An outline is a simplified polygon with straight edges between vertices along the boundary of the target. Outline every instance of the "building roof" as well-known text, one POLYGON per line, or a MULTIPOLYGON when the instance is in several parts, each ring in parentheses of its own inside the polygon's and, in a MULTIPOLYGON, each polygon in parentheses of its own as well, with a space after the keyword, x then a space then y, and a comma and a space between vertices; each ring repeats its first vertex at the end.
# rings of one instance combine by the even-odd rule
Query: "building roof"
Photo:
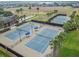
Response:
POLYGON ((6 17, 0 17, 0 20, 3 21, 5 22, 3 23, 7 23, 12 21, 15 20, 15 16, 10 16, 6 17))
POLYGON ((72 7, 79 7, 79 2, 73 2, 72 5, 72 7))

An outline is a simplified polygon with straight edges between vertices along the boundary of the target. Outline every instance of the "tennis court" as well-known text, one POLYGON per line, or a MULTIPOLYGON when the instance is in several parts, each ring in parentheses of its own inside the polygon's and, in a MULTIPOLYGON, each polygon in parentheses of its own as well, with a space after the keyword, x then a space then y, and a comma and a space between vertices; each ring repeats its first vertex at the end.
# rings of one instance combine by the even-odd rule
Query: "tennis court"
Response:
POLYGON ((38 35, 51 39, 55 37, 57 35, 58 31, 50 29, 46 29, 48 28, 44 29, 42 29, 44 30, 39 33, 38 34, 38 35))
POLYGON ((31 24, 27 24, 19 28, 16 28, 16 30, 11 32, 6 33, 5 36, 6 37, 9 39, 14 40, 16 40, 20 38, 21 37, 27 36, 26 35, 26 33, 30 33, 31 34, 33 29, 36 27, 37 26, 35 26, 31 24))
POLYGON ((5 33, 5 37, 6 37, 11 40, 16 40, 20 38, 21 35, 22 37, 26 35, 24 34, 28 32, 16 30, 15 31, 7 33, 6 35, 5 33))
POLYGON ((58 32, 59 31, 48 29, 44 29, 44 30, 35 36, 31 41, 26 44, 25 45, 30 48, 31 48, 36 51, 41 53, 45 52, 45 51, 47 48, 49 44, 50 40, 51 40, 57 36, 58 32), (53 33, 53 34, 52 35, 52 33, 53 33))
POLYGON ((63 24, 70 20, 70 18, 66 16, 59 16, 55 17, 55 18, 51 20, 51 23, 62 24, 63 24))

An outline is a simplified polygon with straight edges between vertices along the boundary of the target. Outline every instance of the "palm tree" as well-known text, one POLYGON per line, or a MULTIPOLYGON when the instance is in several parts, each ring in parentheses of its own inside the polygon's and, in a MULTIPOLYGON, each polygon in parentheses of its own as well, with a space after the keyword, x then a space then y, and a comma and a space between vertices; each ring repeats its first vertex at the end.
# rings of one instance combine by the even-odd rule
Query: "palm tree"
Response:
POLYGON ((23 8, 20 8, 20 11, 22 15, 23 13, 23 8))
POLYGON ((54 10, 54 13, 57 13, 58 11, 59 10, 54 10))
POLYGON ((20 17, 17 15, 15 15, 17 22, 18 23, 20 17))
POLYGON ((39 7, 35 8, 37 9, 39 15, 39 7))
POLYGON ((30 5, 28 9, 29 9, 29 12, 31 16, 31 11, 32 7, 30 5))
POLYGON ((23 15, 23 16, 25 20, 26 15, 23 15))
POLYGON ((53 50, 53 56, 57 56, 58 47, 59 49, 61 45, 64 38, 66 34, 65 32, 61 32, 56 38, 55 36, 55 39, 51 41, 50 40, 51 49, 53 50), (52 48, 53 48, 54 49, 52 49, 52 48))
POLYGON ((75 20, 77 29, 79 29, 79 15, 76 15, 75 20))
POLYGON ((62 42, 63 41, 66 34, 65 32, 62 32, 55 38, 58 39, 59 45, 60 46, 62 42))
POLYGON ((67 32, 73 29, 74 29, 75 24, 74 21, 70 21, 66 23, 65 23, 63 27, 64 27, 65 31, 67 32))
POLYGON ((66 32, 68 32, 70 27, 69 26, 68 22, 66 23, 65 23, 63 27, 66 32))
POLYGON ((0 8, 0 11, 4 11, 4 9, 2 8, 0 8))
POLYGON ((20 9, 16 9, 16 11, 19 15, 20 11, 22 15, 23 13, 23 9, 21 7, 20 9))
POLYGON ((71 17, 71 20, 74 21, 74 16, 75 18, 76 11, 73 11, 70 17, 71 17))
POLYGON ((4 23, 0 18, 0 29, 3 28, 4 28, 4 23))
POLYGON ((55 47, 57 43, 57 39, 50 41, 51 49, 55 47))
POLYGON ((3 14, 4 13, 4 9, 2 8, 0 8, 0 14, 3 14))
POLYGON ((20 10, 18 9, 16 9, 16 13, 18 13, 19 15, 20 10))
POLYGON ((3 17, 0 17, 0 29, 3 28, 5 28, 4 21, 3 22, 3 17))
POLYGON ((57 47, 58 43, 58 40, 56 38, 53 42, 53 56, 56 56, 57 47))
POLYGON ((23 15, 22 18, 23 18, 23 22, 25 22, 25 19, 26 15, 23 15))
POLYGON ((48 18, 50 15, 50 13, 49 13, 46 14, 48 18))

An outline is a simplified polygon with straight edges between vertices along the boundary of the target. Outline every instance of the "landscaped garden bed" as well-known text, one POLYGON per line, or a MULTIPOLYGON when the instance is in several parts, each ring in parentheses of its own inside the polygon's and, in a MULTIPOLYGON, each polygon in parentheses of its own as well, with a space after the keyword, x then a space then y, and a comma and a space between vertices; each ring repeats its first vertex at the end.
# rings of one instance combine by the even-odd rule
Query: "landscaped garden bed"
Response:
POLYGON ((0 31, 0 33, 2 33, 10 30, 10 28, 4 28, 4 29, 0 31))
POLYGON ((10 56, 7 52, 6 54, 7 50, 6 52, 0 47, 0 57, 10 57, 10 56))

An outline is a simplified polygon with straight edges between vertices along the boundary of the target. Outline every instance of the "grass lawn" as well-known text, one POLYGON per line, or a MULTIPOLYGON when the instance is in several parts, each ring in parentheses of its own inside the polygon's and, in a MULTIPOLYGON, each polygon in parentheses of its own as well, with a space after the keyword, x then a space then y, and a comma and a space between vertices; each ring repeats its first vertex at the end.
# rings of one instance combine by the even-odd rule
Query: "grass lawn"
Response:
POLYGON ((32 18, 32 20, 36 20, 40 21, 47 22, 48 20, 47 16, 44 14, 38 14, 40 15, 36 15, 36 16, 32 18))
POLYGON ((33 16, 32 20, 36 20, 46 22, 48 22, 50 18, 56 15, 58 13, 55 13, 49 16, 49 17, 45 14, 37 14, 34 18, 33 16))
POLYGON ((64 38, 64 40, 61 47, 59 51, 59 56, 65 57, 69 57, 70 55, 70 57, 79 56, 79 30, 77 30, 75 31, 69 32, 64 38))
POLYGON ((4 50, 0 49, 0 57, 9 57, 8 52, 7 54, 4 50))

